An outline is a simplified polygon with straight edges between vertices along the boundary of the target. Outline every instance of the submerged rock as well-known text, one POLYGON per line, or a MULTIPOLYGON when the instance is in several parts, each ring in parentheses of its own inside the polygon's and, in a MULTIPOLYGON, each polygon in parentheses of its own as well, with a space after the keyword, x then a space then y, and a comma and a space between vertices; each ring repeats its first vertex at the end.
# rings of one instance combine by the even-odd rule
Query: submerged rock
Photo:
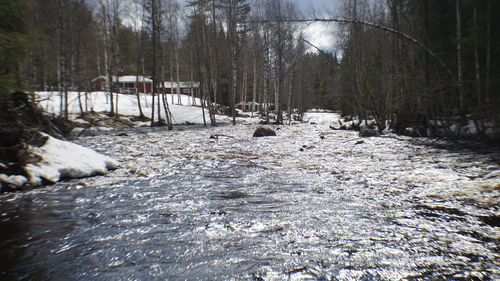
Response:
POLYGON ((362 137, 368 137, 379 136, 379 132, 377 130, 370 128, 366 126, 361 126, 359 132, 359 136, 362 137))
POLYGON ((276 136, 276 132, 273 130, 269 128, 263 127, 258 127, 255 131, 253 135, 253 137, 259 137, 272 136, 276 136))

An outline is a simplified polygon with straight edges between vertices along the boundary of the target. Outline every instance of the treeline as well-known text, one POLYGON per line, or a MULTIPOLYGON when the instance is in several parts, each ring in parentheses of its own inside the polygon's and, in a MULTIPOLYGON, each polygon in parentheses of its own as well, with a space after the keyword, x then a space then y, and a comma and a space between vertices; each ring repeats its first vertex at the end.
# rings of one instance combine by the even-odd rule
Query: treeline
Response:
POLYGON ((387 128, 402 132, 411 127, 416 135, 462 135, 465 127, 481 136, 498 132, 500 100, 500 69, 498 36, 500 2, 490 0, 389 0, 383 1, 345 0, 340 19, 349 19, 339 26, 339 36, 343 38, 339 55, 325 52, 308 53, 310 42, 302 39, 300 19, 307 18, 291 0, 192 0, 182 5, 175 0, 5 0, 0 3, 0 69, 2 94, 16 90, 56 90, 62 94, 61 116, 68 118, 67 94, 70 90, 84 92, 92 90, 91 80, 100 75, 108 77, 109 113, 115 115, 112 77, 125 74, 150 77, 155 81, 151 104, 156 108, 150 117, 151 125, 171 125, 168 104, 180 103, 180 99, 167 100, 163 94, 156 94, 163 81, 200 81, 200 98, 207 102, 201 104, 210 114, 210 123, 215 124, 214 113, 223 112, 235 116, 234 106, 241 101, 257 108, 270 122, 283 123, 311 108, 333 109, 364 119, 375 119, 380 130, 387 128))
MULTIPOLYGON (((23 38, 7 36, 23 46, 5 65, 16 65, 9 72, 7 93, 15 88, 30 91, 57 91, 61 93, 61 116, 68 119, 68 91, 86 92, 92 90, 91 80, 98 76, 108 77, 106 88, 109 93, 109 115, 115 114, 112 77, 123 74, 152 77, 155 94, 163 81, 200 81, 200 95, 207 103, 202 105, 210 112, 211 124, 215 123, 214 113, 222 106, 230 106, 229 114, 235 116, 234 105, 240 102, 245 102, 257 107, 263 115, 272 116, 274 122, 283 123, 283 112, 287 112, 286 116, 302 112, 307 108, 333 105, 332 71, 336 71, 338 65, 336 55, 305 53, 309 46, 299 37, 299 26, 295 23, 280 22, 281 19, 300 18, 301 14, 295 4, 288 0, 268 0, 258 1, 236 0, 202 0, 190 1, 183 7, 175 0, 96 0, 92 1, 76 0, 7 0, 0 3, 2 19, 7 23, 9 17, 14 15, 23 38), (274 21, 258 22, 270 19, 274 21)), ((180 103, 180 99, 167 101, 163 95, 153 94, 152 101, 157 108, 150 117, 152 125, 169 124, 168 103, 180 103)))
POLYGON ((500 33, 496 32, 500 26, 500 2, 489 0, 392 0, 384 1, 346 0, 344 4, 344 14, 348 18, 372 23, 387 27, 416 39, 418 43, 407 39, 399 34, 359 24, 354 24, 342 27, 347 39, 344 44, 340 78, 342 98, 339 102, 342 112, 364 118, 375 118, 381 131, 386 126, 403 133, 407 127, 417 128, 420 135, 459 135, 464 132, 459 130, 472 122, 479 136, 499 130, 500 124, 500 60, 500 47, 497 43, 500 38, 500 33))

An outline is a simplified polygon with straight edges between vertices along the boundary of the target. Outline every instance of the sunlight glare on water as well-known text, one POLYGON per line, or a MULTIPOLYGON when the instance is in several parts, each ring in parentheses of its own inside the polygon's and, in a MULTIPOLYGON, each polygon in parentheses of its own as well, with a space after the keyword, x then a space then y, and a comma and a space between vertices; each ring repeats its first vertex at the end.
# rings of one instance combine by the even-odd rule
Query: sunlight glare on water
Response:
POLYGON ((183 127, 173 131, 145 129, 127 132, 127 136, 103 135, 81 138, 78 142, 119 160, 123 167, 104 176, 70 181, 31 191, 1 195, 0 218, 0 279, 61 280, 220 280, 238 279, 269 280, 427 280, 432 279, 499 280, 498 226, 499 164, 498 153, 481 153, 463 149, 454 149, 444 141, 413 139, 394 135, 365 139, 359 144, 355 132, 329 130, 329 125, 335 115, 319 113, 311 116, 317 125, 270 126, 277 130, 277 137, 251 138, 256 125, 223 126, 211 128, 183 127), (212 134, 220 134, 219 139, 209 139, 212 134))

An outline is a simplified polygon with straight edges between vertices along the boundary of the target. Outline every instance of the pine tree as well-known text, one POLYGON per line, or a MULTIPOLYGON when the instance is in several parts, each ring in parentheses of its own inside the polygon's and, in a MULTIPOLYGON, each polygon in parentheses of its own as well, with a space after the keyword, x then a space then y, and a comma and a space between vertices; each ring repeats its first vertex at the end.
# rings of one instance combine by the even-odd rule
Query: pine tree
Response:
POLYGON ((4 96, 15 90, 19 90, 23 88, 20 71, 21 69, 21 64, 24 60, 25 50, 27 45, 26 40, 26 33, 25 24, 23 21, 23 6, 20 0, 4 0, 0 2, 0 87, 0 95, 4 96))

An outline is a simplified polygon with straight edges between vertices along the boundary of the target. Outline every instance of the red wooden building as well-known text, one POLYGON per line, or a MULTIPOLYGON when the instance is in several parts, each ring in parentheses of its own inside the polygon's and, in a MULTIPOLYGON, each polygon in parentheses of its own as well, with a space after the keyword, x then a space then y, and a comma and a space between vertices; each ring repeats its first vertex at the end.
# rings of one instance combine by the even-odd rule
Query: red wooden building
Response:
MULTIPOLYGON (((141 76, 135 76, 130 75, 126 76, 113 76, 113 92, 117 92, 125 94, 146 93, 150 94, 152 91, 153 81, 149 78, 141 76)), ((176 94, 178 90, 180 94, 191 95, 193 94, 197 96, 200 82, 193 82, 189 81, 187 82, 163 82, 163 88, 161 84, 157 87, 159 93, 176 94)), ((107 82, 108 80, 106 76, 98 76, 91 81, 93 84, 93 91, 105 91, 107 82)))
MULTIPOLYGON (((140 76, 133 76, 130 75, 126 76, 113 76, 113 92, 136 94, 137 92, 142 93, 152 93, 152 80, 146 77, 140 76)), ((106 76, 99 76, 91 81, 93 84, 93 91, 106 91, 106 85, 108 80, 106 76)))
POLYGON ((198 90, 200 83, 198 82, 190 82, 192 81, 184 82, 170 82, 168 81, 163 83, 163 87, 162 88, 160 84, 158 91, 162 94, 164 90, 166 94, 177 94, 178 88, 180 93, 180 94, 191 95, 191 91, 193 91, 194 95, 197 96, 198 90))

